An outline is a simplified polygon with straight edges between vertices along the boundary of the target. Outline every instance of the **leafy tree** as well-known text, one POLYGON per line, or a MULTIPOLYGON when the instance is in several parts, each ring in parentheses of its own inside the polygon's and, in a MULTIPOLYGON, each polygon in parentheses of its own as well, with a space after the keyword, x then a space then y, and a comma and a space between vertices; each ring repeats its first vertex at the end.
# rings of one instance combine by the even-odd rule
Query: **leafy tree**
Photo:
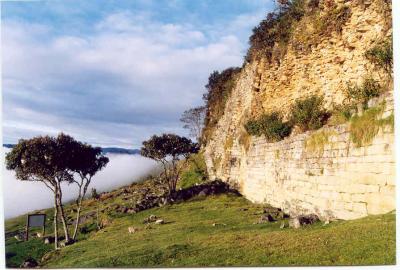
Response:
POLYGON ((184 123, 184 128, 189 130, 190 132, 190 136, 196 139, 198 143, 200 140, 202 130, 203 126, 206 109, 205 105, 199 107, 191 108, 191 109, 184 111, 180 120, 180 121, 184 123))
POLYGON ((67 243, 71 241, 63 207, 61 182, 77 183, 79 190, 78 197, 76 201, 78 210, 75 228, 72 240, 75 240, 79 223, 81 204, 92 178, 95 173, 103 168, 108 162, 108 158, 103 156, 99 147, 94 148, 86 144, 77 141, 70 136, 61 133, 56 137, 42 136, 27 140, 20 140, 19 142, 6 157, 6 161, 7 169, 15 170, 17 179, 24 181, 34 181, 44 183, 54 194, 54 216, 55 244, 56 250, 58 247, 58 215, 60 212, 61 221, 64 227, 65 239, 67 243), (75 173, 79 176, 77 181, 74 177, 75 173))
POLYGON ((41 182, 54 193, 54 222, 55 248, 58 249, 58 217, 59 211, 64 228, 65 238, 68 243, 70 240, 62 202, 62 196, 61 183, 64 182, 72 183, 73 177, 68 168, 68 159, 65 158, 65 149, 64 140, 66 135, 60 134, 57 138, 46 136, 41 136, 26 140, 20 140, 16 146, 6 156, 6 167, 10 170, 15 170, 17 179, 24 181, 41 182))
POLYGON ((93 147, 87 144, 75 141, 73 140, 71 150, 71 161, 69 165, 71 170, 79 176, 79 180, 73 180, 73 182, 77 184, 79 188, 78 196, 76 200, 77 212, 76 221, 73 235, 72 239, 75 240, 77 233, 79 224, 82 201, 85 196, 93 176, 99 171, 106 166, 109 161, 109 159, 103 155, 100 147, 93 147))
POLYGON ((143 142, 143 146, 141 149, 141 155, 152 159, 162 164, 164 172, 163 181, 167 184, 169 192, 169 196, 173 196, 176 190, 176 186, 179 179, 180 173, 189 158, 190 154, 197 153, 199 149, 198 144, 194 143, 189 139, 173 134, 163 134, 160 136, 154 135, 148 140, 143 142), (179 161, 183 158, 183 162, 179 161))

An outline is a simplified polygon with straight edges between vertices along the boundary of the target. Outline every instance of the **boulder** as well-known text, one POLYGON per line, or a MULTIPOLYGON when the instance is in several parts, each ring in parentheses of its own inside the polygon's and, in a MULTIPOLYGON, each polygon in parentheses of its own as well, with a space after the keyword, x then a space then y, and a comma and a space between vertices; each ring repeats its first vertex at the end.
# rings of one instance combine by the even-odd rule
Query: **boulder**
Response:
POLYGON ((45 237, 44 240, 44 244, 49 244, 54 243, 55 238, 51 236, 47 236, 49 237, 45 237))
POLYGON ((318 216, 314 214, 309 214, 311 215, 302 215, 298 217, 299 219, 300 225, 310 225, 314 223, 319 221, 319 220, 318 216))
POLYGON ((155 221, 155 224, 160 225, 165 223, 163 219, 159 219, 155 221))
POLYGON ((318 221, 319 221, 319 219, 317 215, 313 214, 308 214, 310 215, 301 215, 294 217, 289 220, 289 227, 296 228, 296 229, 300 227, 300 226, 309 225, 310 225, 318 221))
POLYGON ((20 266, 22 268, 34 268, 38 266, 38 265, 37 261, 32 258, 29 258, 25 260, 20 266))
POLYGON ((150 216, 144 219, 143 223, 147 224, 148 223, 155 222, 157 219, 158 218, 154 215, 150 215, 150 216))
POLYGON ((293 217, 295 218, 291 218, 289 221, 289 226, 290 228, 294 228, 296 229, 300 228, 300 222, 298 218, 299 217, 293 217))
POLYGON ((127 228, 129 229, 128 230, 129 234, 131 234, 136 232, 139 230, 136 228, 131 226, 127 228))
POLYGON ((20 242, 21 241, 23 241, 23 238, 18 234, 14 236, 15 239, 20 242))

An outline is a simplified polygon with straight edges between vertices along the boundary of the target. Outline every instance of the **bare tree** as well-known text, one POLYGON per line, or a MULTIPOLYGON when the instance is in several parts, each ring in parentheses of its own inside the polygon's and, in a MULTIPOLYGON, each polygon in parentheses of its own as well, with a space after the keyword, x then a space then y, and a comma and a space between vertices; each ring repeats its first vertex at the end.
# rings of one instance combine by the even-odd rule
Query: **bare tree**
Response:
POLYGON ((184 111, 184 112, 181 117, 180 121, 184 123, 184 128, 189 130, 189 136, 196 139, 198 143, 199 142, 201 137, 201 133, 204 125, 204 120, 205 116, 206 108, 205 106, 199 106, 201 107, 192 108, 188 110, 184 111))

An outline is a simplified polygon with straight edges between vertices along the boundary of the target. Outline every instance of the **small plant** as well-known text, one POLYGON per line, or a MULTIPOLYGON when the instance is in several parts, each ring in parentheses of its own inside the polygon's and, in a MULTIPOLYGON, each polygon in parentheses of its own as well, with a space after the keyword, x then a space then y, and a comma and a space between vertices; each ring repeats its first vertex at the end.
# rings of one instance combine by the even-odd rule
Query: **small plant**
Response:
POLYGON ((326 122, 329 117, 328 113, 323 107, 323 97, 314 95, 303 99, 299 99, 294 102, 296 103, 292 106, 291 113, 291 123, 294 125, 298 125, 303 132, 309 130, 313 130, 321 128, 326 122))
POLYGON ((271 114, 266 114, 262 115, 259 119, 255 120, 251 120, 245 124, 245 128, 249 135, 259 136, 264 135, 268 141, 278 141, 290 135, 292 127, 288 122, 283 122, 280 114, 276 112, 272 112, 271 114))
POLYGON ((349 121, 351 118, 354 112, 356 112, 356 108, 354 105, 350 104, 343 104, 339 105, 334 105, 331 115, 328 121, 328 125, 334 126, 343 124, 349 121))
POLYGON ((371 62, 377 66, 385 70, 388 74, 392 74, 393 60, 393 48, 392 39, 390 36, 390 39, 383 42, 381 42, 377 44, 373 47, 365 52, 365 57, 371 62))
POLYGON ((329 138, 332 136, 337 134, 336 132, 332 131, 322 130, 311 135, 305 142, 305 149, 308 151, 312 153, 317 153, 318 155, 322 155, 325 147, 329 142, 330 144, 329 138))
POLYGON ((393 131, 394 122, 394 118, 393 114, 387 117, 388 118, 380 119, 384 109, 383 105, 373 107, 366 110, 364 112, 361 116, 356 115, 352 117, 350 127, 350 136, 354 144, 358 147, 370 144, 381 128, 390 125, 393 131))
POLYGON ((366 109, 368 104, 368 102, 371 98, 378 97, 382 92, 382 88, 378 82, 371 78, 365 78, 361 86, 348 84, 345 94, 346 94, 347 98, 350 102, 351 103, 360 103, 362 104, 364 109, 366 109))

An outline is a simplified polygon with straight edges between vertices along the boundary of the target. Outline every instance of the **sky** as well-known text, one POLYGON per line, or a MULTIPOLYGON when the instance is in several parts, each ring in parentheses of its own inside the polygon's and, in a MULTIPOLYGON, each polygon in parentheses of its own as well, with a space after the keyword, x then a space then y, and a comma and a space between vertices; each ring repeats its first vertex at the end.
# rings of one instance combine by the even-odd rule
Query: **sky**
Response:
POLYGON ((274 7, 274 0, 138 0, 134 1, 116 0, 66 0, 34 1, 11 1, 1 2, 2 88, 3 102, 3 143, 15 143, 21 138, 29 138, 39 135, 53 135, 64 132, 81 141, 101 146, 116 146, 130 148, 139 148, 142 142, 154 134, 173 133, 187 136, 188 132, 184 130, 179 119, 183 111, 203 104, 202 98, 209 74, 215 70, 221 70, 233 66, 241 66, 246 52, 251 31, 274 7))

